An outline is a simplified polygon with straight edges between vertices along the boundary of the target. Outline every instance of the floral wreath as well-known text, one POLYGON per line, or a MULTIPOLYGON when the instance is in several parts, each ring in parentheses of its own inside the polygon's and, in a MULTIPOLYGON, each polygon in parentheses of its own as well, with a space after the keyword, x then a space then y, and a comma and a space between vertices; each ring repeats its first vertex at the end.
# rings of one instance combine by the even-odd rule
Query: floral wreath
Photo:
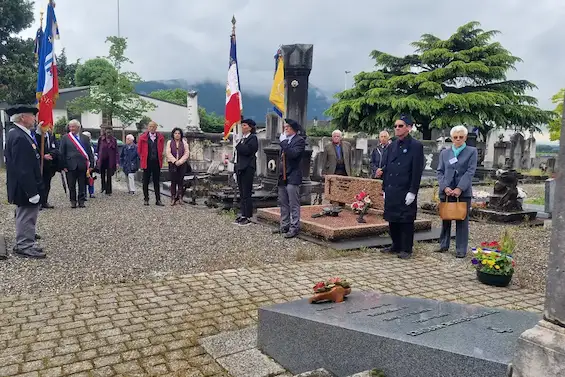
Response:
POLYGON ((340 277, 336 277, 330 279, 326 281, 321 281, 316 284, 313 288, 314 292, 317 293, 321 293, 329 291, 333 288, 337 286, 340 286, 346 289, 351 287, 349 282, 348 282, 344 279, 338 278, 340 277))

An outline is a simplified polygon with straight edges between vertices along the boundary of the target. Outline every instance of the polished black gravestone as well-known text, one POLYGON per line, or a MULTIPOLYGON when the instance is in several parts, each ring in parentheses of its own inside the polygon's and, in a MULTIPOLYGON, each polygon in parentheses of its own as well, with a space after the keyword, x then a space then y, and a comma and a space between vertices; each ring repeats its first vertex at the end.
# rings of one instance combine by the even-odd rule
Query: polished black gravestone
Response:
POLYGON ((519 335, 536 324, 542 317, 536 313, 513 311, 430 300, 386 295, 375 292, 353 292, 344 303, 310 304, 306 299, 259 309, 258 348, 292 373, 296 374, 319 368, 324 368, 340 377, 375 368, 383 370, 387 377, 505 377, 519 335))

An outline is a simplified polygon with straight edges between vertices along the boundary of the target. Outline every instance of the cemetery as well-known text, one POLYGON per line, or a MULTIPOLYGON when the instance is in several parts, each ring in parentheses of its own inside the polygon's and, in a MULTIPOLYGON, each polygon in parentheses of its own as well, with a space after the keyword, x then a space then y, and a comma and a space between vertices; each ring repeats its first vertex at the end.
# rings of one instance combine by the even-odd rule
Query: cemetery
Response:
MULTIPOLYGON (((495 113, 509 101, 510 105, 484 122, 473 111, 446 109, 437 104, 451 96, 465 96, 468 86, 452 86, 458 77, 439 77, 450 69, 435 71, 438 82, 428 79, 427 72, 409 72, 415 61, 448 66, 439 56, 474 59, 453 47, 491 51, 515 59, 474 22, 461 26, 448 41, 424 34, 415 55, 402 58, 373 50, 377 71, 358 73, 352 88, 339 93, 328 109, 332 128, 344 129, 343 138, 351 147, 350 174, 326 173, 326 147, 334 137, 312 135, 308 107, 312 69, 320 69, 314 54, 314 44, 281 44, 277 53, 275 73, 282 72, 284 117, 271 97, 275 111, 265 113, 265 128, 257 131, 258 145, 252 188, 253 215, 250 226, 239 226, 235 216, 244 213, 238 184, 236 144, 241 141, 241 120, 229 124, 228 108, 235 75, 240 95, 235 46, 236 20, 233 16, 224 134, 204 132, 198 90, 180 92, 186 108, 183 130, 189 149, 190 172, 184 176, 184 206, 143 206, 139 195, 127 190, 123 172, 115 175, 113 196, 98 194, 88 198, 86 210, 68 209, 67 185, 54 185, 50 194, 56 208, 40 210, 35 237, 49 256, 41 260, 15 258, 17 228, 6 190, 0 190, 0 223, 0 376, 67 376, 320 377, 565 377, 565 179, 558 162, 565 156, 538 156, 535 135, 538 126, 556 119, 523 93, 534 84, 485 76, 474 83, 481 88, 488 83, 500 104, 466 97, 467 103, 495 113), (379 144, 379 131, 403 128, 423 144, 423 171, 416 199, 413 258, 407 260, 391 255, 393 228, 384 218, 394 194, 372 172, 371 153, 379 144), (468 254, 455 257, 454 249, 438 250, 444 218, 439 212, 438 171, 441 151, 458 150, 448 131, 455 125, 465 126, 467 145, 478 150, 470 200, 469 225, 468 254), (298 155, 302 180, 298 190, 300 233, 295 237, 282 236, 279 183, 286 181, 284 118, 303 124, 306 149, 298 155), (386 96, 395 96, 408 86, 420 95, 399 112, 386 96), (433 122, 421 109, 423 99, 437 101, 433 122), (393 125, 409 108, 415 115, 415 125, 393 125), (430 85, 413 85, 411 75, 430 85), (512 118, 516 106, 523 114, 512 118)), ((163 197, 170 196, 172 170, 162 166, 157 184, 163 197)), ((2 125, 6 131, 20 125, 5 119, 1 103, 2 125)), ((104 85, 97 81, 95 90, 79 101, 90 101, 104 85)), ((144 171, 135 172, 136 188, 140 190, 144 171)), ((117 63, 115 74, 119 81, 127 76, 117 63)), ((1 171, 0 184, 5 187, 10 176, 1 171)), ((146 103, 143 113, 160 113, 146 103)), ((483 57, 485 70, 492 74, 489 60, 483 57)), ((54 4, 49 1, 48 10, 53 18, 54 4)), ((412 205, 402 194, 402 206, 412 205)), ((502 64, 503 73, 514 66, 502 64)), ((136 97, 132 89, 125 98, 136 97)))

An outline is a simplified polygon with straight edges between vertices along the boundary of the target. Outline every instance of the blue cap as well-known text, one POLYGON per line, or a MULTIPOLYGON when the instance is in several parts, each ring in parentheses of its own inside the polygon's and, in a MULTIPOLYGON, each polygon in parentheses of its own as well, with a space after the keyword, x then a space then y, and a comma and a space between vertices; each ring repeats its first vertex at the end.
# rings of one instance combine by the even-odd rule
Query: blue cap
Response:
POLYGON ((413 125, 413 121, 410 115, 404 114, 402 114, 399 119, 400 120, 402 120, 407 126, 411 126, 413 125))

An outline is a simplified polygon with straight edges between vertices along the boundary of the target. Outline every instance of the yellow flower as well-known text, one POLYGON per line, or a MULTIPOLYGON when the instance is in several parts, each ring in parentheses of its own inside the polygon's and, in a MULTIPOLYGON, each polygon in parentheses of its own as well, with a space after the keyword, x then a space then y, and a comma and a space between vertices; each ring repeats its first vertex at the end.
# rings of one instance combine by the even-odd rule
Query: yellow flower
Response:
POLYGON ((486 260, 482 260, 482 264, 485 265, 486 265, 487 261, 486 260))
POLYGON ((494 267, 492 266, 496 263, 492 260, 489 260, 488 263, 490 267, 494 267))
POLYGON ((494 268, 498 270, 501 268, 497 265, 495 265, 494 268))

